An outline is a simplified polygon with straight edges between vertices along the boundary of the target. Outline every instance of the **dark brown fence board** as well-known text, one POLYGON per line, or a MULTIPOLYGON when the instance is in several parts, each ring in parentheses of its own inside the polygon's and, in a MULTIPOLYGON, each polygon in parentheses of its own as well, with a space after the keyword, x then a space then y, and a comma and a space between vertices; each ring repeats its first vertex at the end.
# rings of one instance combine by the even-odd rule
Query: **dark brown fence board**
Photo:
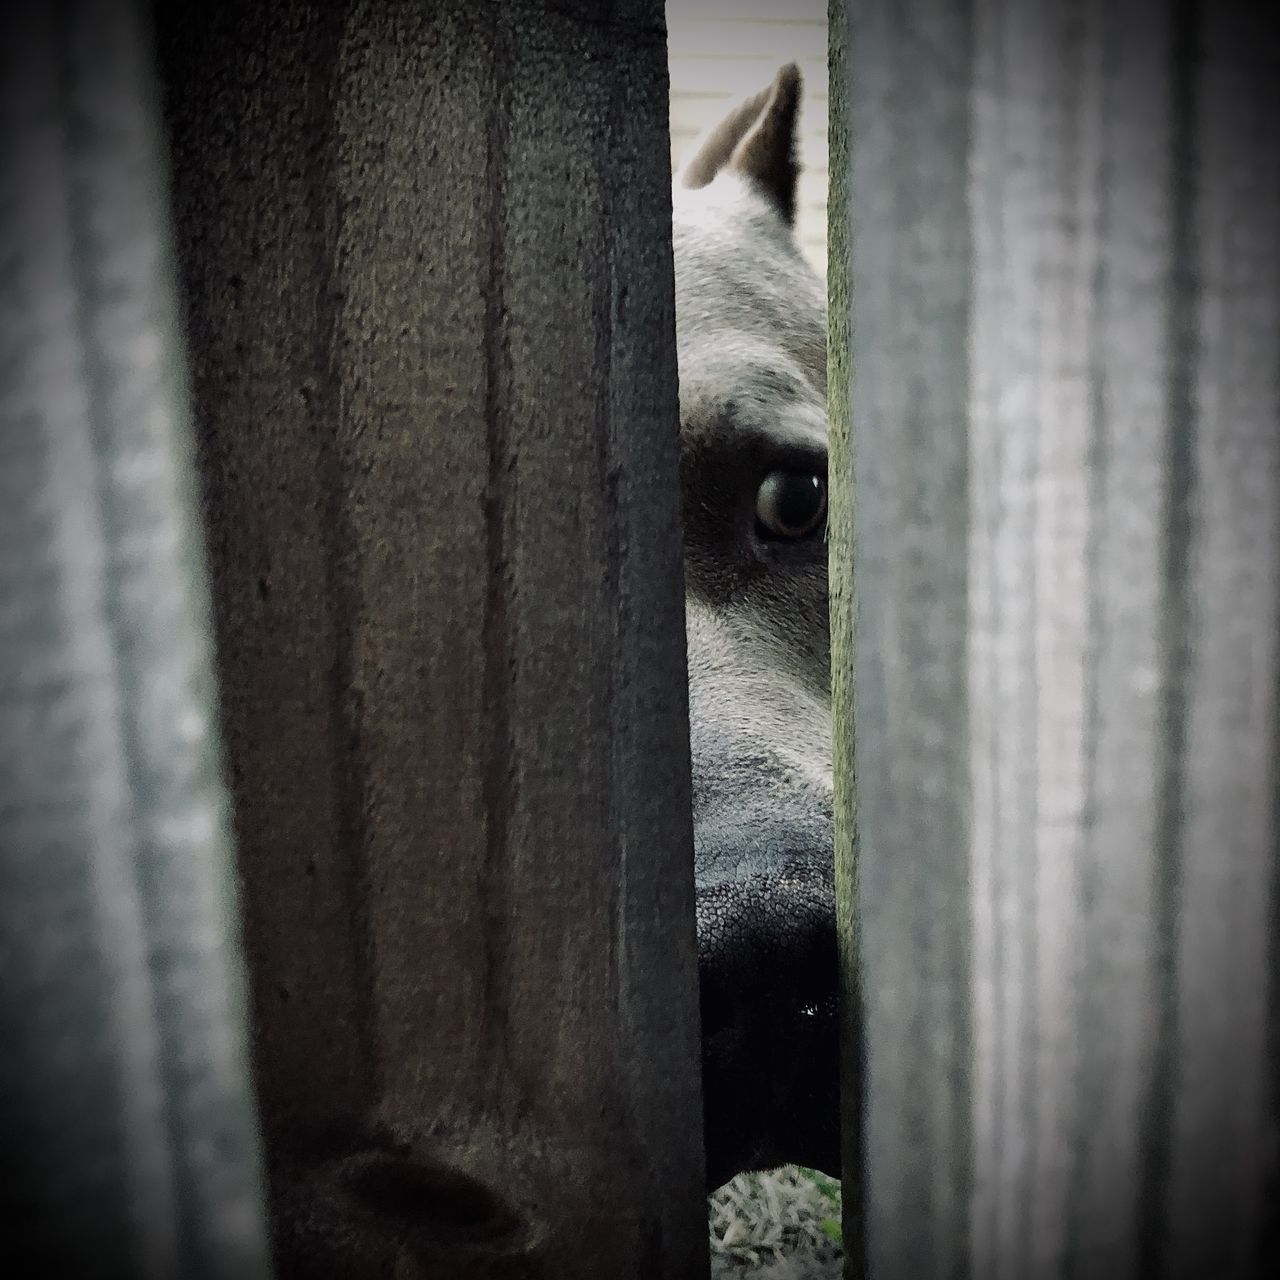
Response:
POLYGON ((449 1262, 459 1275, 696 1276, 706 1269, 679 536, 665 55, 659 5, 227 5, 162 20, 224 683, 255 986, 258 1076, 274 1176, 283 1274, 322 1264, 370 1276, 396 1258, 413 1273, 449 1262))

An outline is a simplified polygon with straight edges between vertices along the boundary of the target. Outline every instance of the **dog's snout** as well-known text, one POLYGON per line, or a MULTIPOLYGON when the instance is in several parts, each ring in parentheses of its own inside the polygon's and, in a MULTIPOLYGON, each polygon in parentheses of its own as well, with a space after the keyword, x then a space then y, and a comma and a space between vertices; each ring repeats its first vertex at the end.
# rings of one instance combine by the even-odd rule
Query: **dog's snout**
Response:
POLYGON ((837 955, 830 825, 810 815, 761 812, 749 806, 700 821, 694 834, 699 846, 697 902, 707 1143, 711 1182, 740 1168, 767 1167, 795 1159, 833 1172, 839 1163, 836 1136, 838 1054, 837 955))
POLYGON ((722 800, 695 820, 695 855, 699 890, 709 888, 719 882, 738 883, 748 876, 787 878, 797 889, 817 879, 830 886, 832 875, 832 824, 829 807, 797 803, 788 796, 786 789, 763 786, 764 796, 756 799, 744 799, 739 788, 724 787, 722 800))
POLYGON ((703 845, 711 839, 727 839, 727 847, 700 856, 696 901, 704 1033, 722 1031, 770 1040, 791 1020, 820 1021, 833 1010, 837 958, 830 828, 812 819, 790 820, 746 812, 699 829, 695 838, 703 845))

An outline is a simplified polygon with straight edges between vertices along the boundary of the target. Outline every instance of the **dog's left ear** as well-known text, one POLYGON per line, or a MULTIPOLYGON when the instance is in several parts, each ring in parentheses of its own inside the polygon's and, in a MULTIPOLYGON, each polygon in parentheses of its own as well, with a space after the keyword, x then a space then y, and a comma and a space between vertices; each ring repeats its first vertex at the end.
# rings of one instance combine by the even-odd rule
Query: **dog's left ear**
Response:
POLYGON ((782 67, 769 87, 747 100, 709 133, 680 175, 683 186, 696 189, 708 185, 721 171, 738 172, 752 181, 771 200, 788 226, 794 225, 799 173, 796 138, 802 80, 798 67, 793 62, 782 67))

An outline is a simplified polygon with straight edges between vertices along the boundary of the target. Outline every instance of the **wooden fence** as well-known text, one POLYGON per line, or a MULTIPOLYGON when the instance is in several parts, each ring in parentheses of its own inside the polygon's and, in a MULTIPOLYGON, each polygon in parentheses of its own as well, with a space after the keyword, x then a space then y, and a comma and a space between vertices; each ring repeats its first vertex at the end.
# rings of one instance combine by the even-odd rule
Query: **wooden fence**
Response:
POLYGON ((1270 103, 1280 57, 1263 8, 1234 3, 949 4, 936 0, 832 0, 834 178, 847 274, 833 281, 835 568, 837 766, 846 802, 857 777, 857 857, 848 806, 839 843, 847 1004, 846 1035, 847 1167, 861 1170, 860 1192, 846 1188, 851 1274, 894 1277, 1258 1277, 1277 1273, 1280 1205, 1280 970, 1277 966, 1280 676, 1280 125, 1270 103))
MULTIPOLYGON (((156 8, 154 33, 125 0, 11 5, 0 55, 0 973, 6 1254, 20 1273, 106 1277, 424 1276, 695 1280, 706 1274, 676 440, 666 69, 659 3, 287 1, 156 8)), ((1280 61, 1261 6, 832 0, 832 579, 844 1019, 847 1274, 877 1277, 1263 1277, 1280 1265, 1280 814, 1280 252, 1280 133, 1268 100, 1280 61)))
POLYGON ((16 3, 5 10, 0 48, 0 1153, 6 1273, 139 1280, 254 1280, 267 1274, 259 1144, 248 1079, 242 964, 238 953, 227 810, 215 724, 208 601, 192 486, 191 436, 160 159, 162 144, 138 13, 129 5, 16 3))
MULTIPOLYGON (((707 1271, 679 520, 665 34, 658 0, 623 5, 328 3, 156 7, 157 50, 190 371, 253 1029, 253 1066, 278 1276, 695 1277, 707 1271)), ((178 363, 161 210, 165 184, 151 73, 133 5, 83 3, 22 9, 23 68, 6 102, 18 252, 6 339, 36 319, 6 399, 5 449, 18 449, 3 568, 26 612, 5 616, 6 667, 34 684, 5 692, 6 848, 5 922, 23 978, 4 1004, 22 1051, 4 1070, 38 1106, 15 1120, 32 1247, 71 1250, 68 1275, 261 1275, 256 1195, 236 1199, 235 1239, 214 1193, 256 1184, 257 1151, 238 1059, 218 1041, 172 1043, 189 1017, 240 1044, 222 967, 237 932, 212 888, 227 869, 218 786, 203 755, 193 799, 190 735, 206 750, 211 715, 200 594, 187 575, 190 508, 173 524, 192 434, 170 376, 178 363), (182 1121, 192 1092, 191 1149, 161 1150, 149 1127, 182 1121), (163 776, 116 777, 138 750, 163 776), (124 904, 107 872, 139 877, 124 904)))
POLYGON ((256 1081, 268 1152, 280 1273, 445 1273, 563 1277, 695 1275, 706 1263, 679 519, 672 264, 662 227, 669 214, 665 49, 658 0, 627 5, 281 2, 160 11, 159 44, 172 142, 175 214, 189 327, 254 1010, 256 1081))

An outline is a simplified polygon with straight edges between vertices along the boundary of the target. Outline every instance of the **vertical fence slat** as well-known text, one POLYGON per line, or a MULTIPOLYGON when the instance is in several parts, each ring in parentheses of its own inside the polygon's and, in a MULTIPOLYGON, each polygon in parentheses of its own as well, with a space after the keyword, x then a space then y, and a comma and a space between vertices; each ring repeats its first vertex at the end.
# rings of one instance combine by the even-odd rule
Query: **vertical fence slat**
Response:
POLYGON ((834 797, 834 867, 838 946, 838 973, 843 1241, 847 1259, 857 1257, 861 1248, 861 1194, 863 1053, 861 991, 858 975, 859 929, 857 915, 857 812, 854 746, 856 739, 852 652, 854 639, 855 585, 853 578, 853 475, 849 411, 851 328, 849 253, 849 127, 846 67, 848 58, 845 0, 828 0, 829 123, 828 262, 837 266, 828 272, 828 482, 829 596, 832 662, 832 738, 834 797))
MULTIPOLYGON (((856 744, 846 740, 841 787, 858 780, 859 866, 845 877, 848 978, 859 986, 866 1079, 848 1156, 866 1186, 849 1208, 873 1276, 1263 1276, 1277 1263, 1277 823, 1280 585, 1280 133, 1266 98, 1280 61, 1260 13, 1242 5, 921 4, 835 3, 844 57, 835 69, 848 145, 850 440, 838 437, 832 473, 852 482, 856 653, 836 660, 841 716, 856 714, 856 744)), ((852 597, 835 581, 832 606, 852 597)))
POLYGON ((161 18, 177 170, 176 196, 188 298, 255 997, 257 1070, 272 1163, 279 1265, 286 1274, 383 1274, 390 1265, 461 1275, 698 1276, 708 1264, 702 1178, 687 724, 679 563, 677 431, 663 27, 659 5, 374 3, 226 5, 161 18))
POLYGON ((253 1277, 267 1274, 257 1133, 250 1088, 225 793, 219 776, 206 585, 192 497, 191 443, 164 204, 163 160, 149 51, 134 4, 11 5, 0 60, 0 971, 3 975, 0 1067, 5 1259, 20 1272, 101 1277, 253 1277))
POLYGON ((1194 425, 1186 463, 1194 478, 1189 507, 1183 751, 1178 786, 1182 863, 1176 903, 1169 1051, 1174 1055, 1168 1188, 1161 1205, 1166 1273, 1180 1277, 1270 1275, 1280 1264, 1280 966, 1280 739, 1280 234, 1280 129, 1271 100, 1280 70, 1275 33, 1264 12, 1241 5, 1204 6, 1194 35, 1200 70, 1188 108, 1194 204, 1188 259, 1177 267, 1196 291, 1188 301, 1185 388, 1194 425))
MULTIPOLYGON (((843 877, 842 894, 855 890, 857 982, 864 1041, 860 1140, 866 1152, 861 1191, 871 1255, 896 1258, 894 1275, 937 1275, 968 1248, 970 1030, 966 982, 968 919, 954 907, 969 897, 969 866, 962 855, 967 815, 964 690, 966 533, 965 491, 970 232, 965 206, 968 86, 958 74, 972 40, 969 10, 941 2, 931 6, 858 5, 844 36, 849 258, 849 436, 835 441, 832 472, 847 485, 852 453, 856 659, 838 679, 837 718, 857 725, 853 756, 838 765, 842 791, 856 778, 860 853, 854 878, 843 877)), ((857 1194, 847 1199, 851 1245, 858 1237, 857 1194)), ((845 828, 838 838, 846 868, 852 834, 845 828)), ((841 603, 848 588, 840 583, 832 598, 841 603)))

